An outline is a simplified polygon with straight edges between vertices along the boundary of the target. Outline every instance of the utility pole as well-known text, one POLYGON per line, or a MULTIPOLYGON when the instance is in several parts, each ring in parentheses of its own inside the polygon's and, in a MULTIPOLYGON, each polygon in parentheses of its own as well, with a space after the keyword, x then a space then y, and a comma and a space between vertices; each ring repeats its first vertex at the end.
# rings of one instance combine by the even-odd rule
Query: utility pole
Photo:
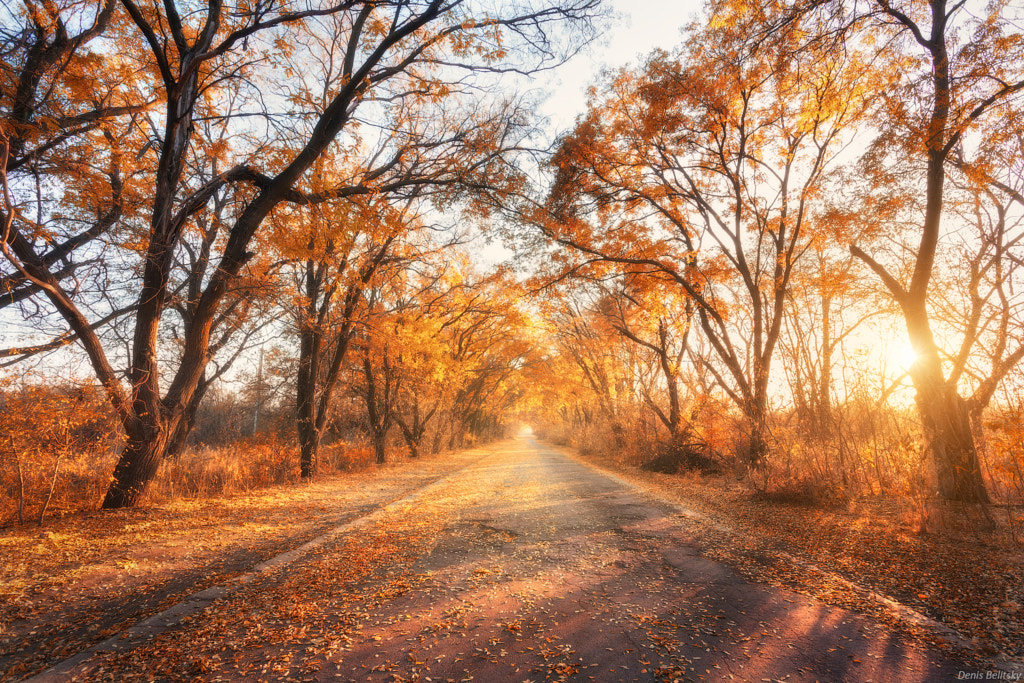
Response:
POLYGON ((262 402, 264 348, 261 344, 260 350, 257 373, 256 402, 254 413, 252 432, 254 436, 257 433, 259 414, 262 402))

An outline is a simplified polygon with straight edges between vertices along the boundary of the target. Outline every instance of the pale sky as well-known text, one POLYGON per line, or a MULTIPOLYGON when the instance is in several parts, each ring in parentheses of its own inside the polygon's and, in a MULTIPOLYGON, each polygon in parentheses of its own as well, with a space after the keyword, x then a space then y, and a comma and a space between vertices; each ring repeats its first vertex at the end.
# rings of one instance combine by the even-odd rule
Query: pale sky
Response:
POLYGON ((537 86, 551 93, 540 109, 541 113, 550 118, 553 128, 560 132, 571 127, 576 116, 584 111, 586 105, 585 92, 604 68, 617 68, 630 63, 636 64, 654 48, 671 49, 681 42, 680 30, 699 10, 702 4, 699 0, 608 0, 608 5, 616 16, 609 30, 588 50, 557 70, 538 79, 537 86))
MULTIPOLYGON (((681 29, 700 10, 702 0, 605 0, 614 14, 610 27, 590 48, 557 69, 540 75, 532 85, 548 95, 537 111, 550 121, 549 133, 552 138, 572 127, 576 117, 586 110, 586 91, 604 69, 614 69, 631 64, 637 64, 655 48, 672 49, 681 42, 681 29)), ((486 243, 480 236, 469 248, 476 261, 483 269, 512 257, 512 253, 496 242, 486 243)))

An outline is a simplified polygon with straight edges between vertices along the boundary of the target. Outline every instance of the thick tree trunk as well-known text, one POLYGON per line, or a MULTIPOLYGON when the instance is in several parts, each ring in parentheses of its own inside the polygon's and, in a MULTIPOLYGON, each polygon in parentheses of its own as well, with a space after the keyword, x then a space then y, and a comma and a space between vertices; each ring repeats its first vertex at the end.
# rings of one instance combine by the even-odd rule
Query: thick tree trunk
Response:
POLYGON ((319 371, 320 352, 323 342, 323 334, 320 325, 323 315, 318 310, 318 303, 323 282, 322 271, 314 261, 308 260, 305 265, 305 286, 307 299, 304 319, 299 321, 300 349, 296 391, 296 424, 300 447, 300 476, 304 479, 309 479, 316 474, 318 449, 320 437, 316 422, 316 393, 319 371))
POLYGON ((768 451, 767 430, 766 421, 763 416, 751 418, 749 426, 750 430, 745 457, 745 465, 757 468, 763 467, 767 461, 768 451))
POLYGON ((301 370, 301 360, 297 390, 296 425, 300 448, 300 475, 302 479, 309 479, 316 475, 321 432, 317 428, 315 416, 316 408, 314 399, 315 387, 314 380, 301 370))
POLYGON ((103 510, 137 506, 149 483, 155 476, 168 444, 169 432, 168 426, 155 420, 147 424, 124 427, 129 438, 114 470, 113 478, 102 505, 103 510))
POLYGON ((918 386, 916 400, 929 450, 933 460, 940 496, 947 500, 968 503, 989 503, 989 498, 982 476, 972 429, 968 404, 957 392, 955 386, 945 384, 938 386, 926 387, 918 386))
POLYGON ((903 307, 909 338, 917 356, 910 373, 915 387, 917 407, 921 418, 924 434, 933 462, 938 482, 939 494, 946 500, 970 503, 988 503, 989 499, 981 474, 980 465, 971 427, 970 413, 967 402, 959 396, 955 382, 948 382, 943 372, 942 363, 927 314, 924 296, 906 299, 903 307))
MULTIPOLYGON (((769 454, 768 431, 768 379, 770 370, 771 356, 770 350, 766 350, 764 354, 755 358, 751 391, 743 407, 749 430, 749 434, 746 451, 743 455, 743 466, 760 469, 766 466, 769 454)), ((777 328, 769 337, 773 347, 777 337, 777 328)))

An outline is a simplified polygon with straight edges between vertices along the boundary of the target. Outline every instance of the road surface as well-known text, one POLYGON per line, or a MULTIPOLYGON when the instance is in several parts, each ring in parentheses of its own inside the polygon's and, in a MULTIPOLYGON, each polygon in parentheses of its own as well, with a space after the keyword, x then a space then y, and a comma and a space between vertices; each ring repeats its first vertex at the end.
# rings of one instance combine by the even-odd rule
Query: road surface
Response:
POLYGON ((484 450, 473 464, 368 517, 234 585, 177 624, 118 651, 99 652, 76 664, 73 674, 39 680, 147 680, 458 681, 498 682, 581 681, 955 681, 961 667, 937 653, 901 642, 871 619, 783 590, 747 583, 725 565, 706 560, 682 530, 679 509, 525 436, 484 450))

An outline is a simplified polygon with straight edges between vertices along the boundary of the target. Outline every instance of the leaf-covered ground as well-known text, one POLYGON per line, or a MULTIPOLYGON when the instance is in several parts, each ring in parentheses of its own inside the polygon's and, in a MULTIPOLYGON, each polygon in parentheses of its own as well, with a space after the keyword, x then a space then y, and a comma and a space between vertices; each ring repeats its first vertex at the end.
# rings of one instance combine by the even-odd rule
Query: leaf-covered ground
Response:
POLYGON ((465 451, 320 480, 312 484, 265 489, 243 495, 173 503, 169 505, 118 511, 98 511, 47 522, 43 525, 0 529, 0 681, 16 680, 39 671, 114 634, 204 588, 224 583, 263 561, 294 548, 336 526, 366 514, 479 458, 479 451, 465 451))
POLYGON ((876 616, 890 626, 980 663, 989 660, 1022 663, 1024 652, 1024 549, 1005 534, 972 529, 939 528, 923 533, 907 503, 877 498, 858 500, 841 510, 825 510, 758 500, 748 488, 726 478, 656 474, 621 465, 609 459, 589 457, 585 459, 699 513, 688 525, 707 557, 727 562, 749 577, 876 616), (939 637, 934 628, 888 603, 886 597, 956 631, 939 637))
MULTIPOLYGON (((907 643, 872 620, 792 592, 746 583, 725 566, 703 558, 685 526, 687 518, 675 508, 534 442, 519 440, 461 456, 449 477, 421 478, 416 491, 363 517, 287 562, 254 575, 173 626, 120 651, 97 652, 84 661, 71 680, 250 681, 540 681, 845 680, 931 681, 956 675, 958 663, 933 651, 907 643)), ((380 487, 383 481, 374 474, 361 484, 380 487)))

